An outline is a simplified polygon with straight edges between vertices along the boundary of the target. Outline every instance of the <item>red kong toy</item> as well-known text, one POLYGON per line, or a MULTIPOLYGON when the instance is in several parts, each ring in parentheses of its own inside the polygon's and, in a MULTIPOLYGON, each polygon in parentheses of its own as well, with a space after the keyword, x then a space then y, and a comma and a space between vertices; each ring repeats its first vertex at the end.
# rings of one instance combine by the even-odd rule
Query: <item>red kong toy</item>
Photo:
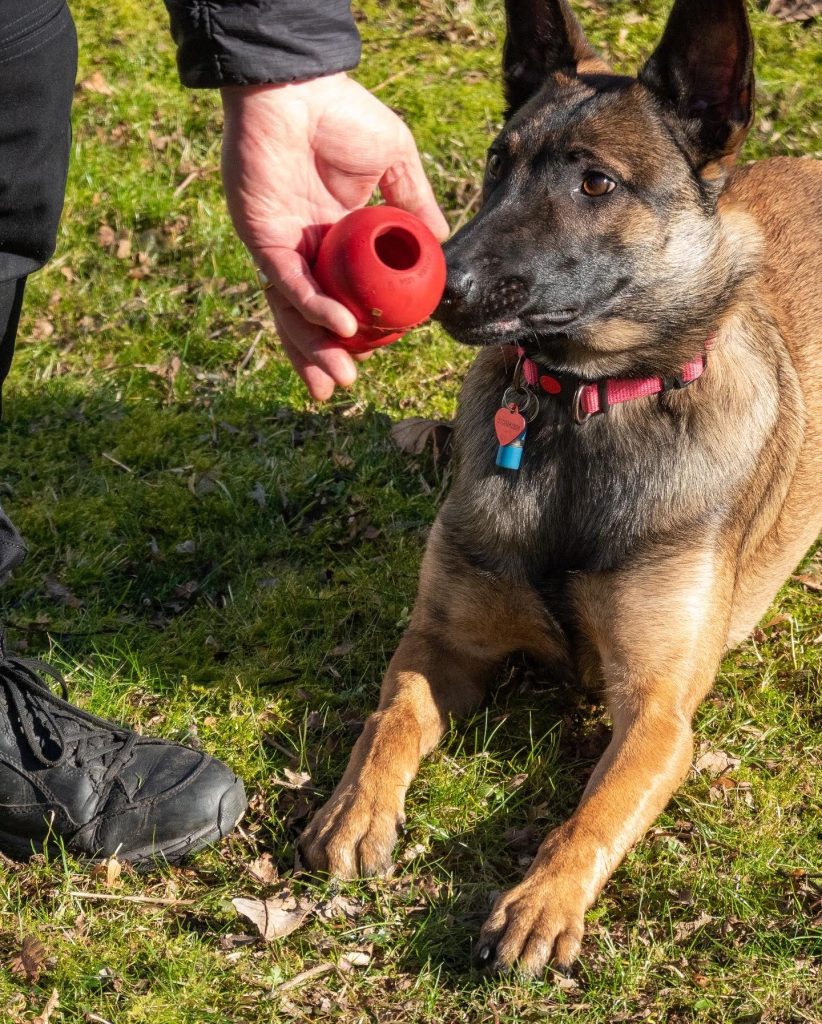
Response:
POLYGON ((394 342, 409 329, 427 319, 438 305, 445 286, 446 266, 442 248, 432 233, 418 218, 402 210, 384 205, 364 208, 352 212, 331 227, 321 243, 313 273, 322 290, 348 308, 355 315, 360 328, 353 337, 339 339, 340 344, 352 353, 361 353, 394 342))

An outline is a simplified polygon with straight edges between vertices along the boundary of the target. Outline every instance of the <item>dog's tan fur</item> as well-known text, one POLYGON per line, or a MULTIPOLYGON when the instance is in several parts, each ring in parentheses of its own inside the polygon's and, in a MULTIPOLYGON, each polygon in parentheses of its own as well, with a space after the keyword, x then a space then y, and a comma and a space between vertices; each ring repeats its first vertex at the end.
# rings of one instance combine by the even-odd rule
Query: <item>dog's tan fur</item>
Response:
MULTIPOLYGON (((479 941, 497 966, 539 971, 549 959, 567 966, 579 952, 585 913, 628 850, 643 835, 687 773, 692 757, 691 716, 712 685, 723 652, 745 638, 766 610, 780 585, 819 534, 822 485, 822 292, 818 259, 822 248, 822 166, 810 160, 773 159, 736 171, 723 192, 719 212, 727 253, 715 257, 757 264, 722 314, 708 372, 686 391, 671 394, 669 410, 684 413, 699 443, 692 465, 681 468, 699 484, 733 448, 751 456, 729 499, 734 513, 722 522, 683 534, 676 521, 658 521, 646 544, 614 569, 571 573, 566 594, 576 623, 572 643, 538 590, 513 569, 509 576, 485 571, 461 555, 445 531, 444 512, 431 532, 412 621, 386 673, 378 711, 368 720, 340 784, 304 834, 300 845, 306 865, 345 877, 379 873, 389 867, 407 790, 422 758, 437 744, 452 717, 478 707, 507 655, 521 650, 552 665, 594 676, 603 684, 613 722, 613 736, 572 817, 547 837, 523 881, 498 899, 479 941)), ((485 392, 498 393, 502 356, 497 349, 482 350, 467 380, 462 402, 466 417, 485 392)), ((643 400, 611 409, 612 429, 624 429, 659 413, 643 400)), ((610 324, 608 348, 634 341, 635 324, 610 324)), ((460 463, 457 473, 469 473, 471 464, 460 463)), ((636 221, 625 232, 643 232, 636 221)))

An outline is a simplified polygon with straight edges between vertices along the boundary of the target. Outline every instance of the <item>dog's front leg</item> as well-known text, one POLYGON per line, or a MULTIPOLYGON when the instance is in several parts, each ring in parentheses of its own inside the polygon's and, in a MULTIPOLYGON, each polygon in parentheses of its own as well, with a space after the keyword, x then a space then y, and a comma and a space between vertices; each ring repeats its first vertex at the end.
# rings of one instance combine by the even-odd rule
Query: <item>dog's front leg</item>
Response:
POLYGON ((717 573, 710 553, 681 559, 648 559, 654 568, 578 579, 572 587, 583 631, 599 652, 614 736, 591 778, 574 815, 546 838, 523 881, 498 899, 482 931, 477 949, 478 962, 501 969, 517 966, 529 973, 540 972, 551 958, 560 969, 567 969, 579 953, 585 914, 616 867, 659 814, 688 771, 692 756, 691 716, 715 677, 727 630, 729 573, 717 573))
POLYGON ((480 703, 497 663, 473 655, 463 646, 446 644, 412 627, 405 634, 391 662, 383 682, 379 709, 369 717, 352 753, 347 769, 329 801, 319 810, 299 841, 300 855, 308 867, 345 878, 383 874, 392 866, 392 852, 404 815, 405 794, 418 769, 421 758, 434 748, 449 725, 450 715, 464 714, 480 703))
POLYGON ((567 657, 537 594, 524 584, 496 580, 468 565, 444 537, 439 523, 433 527, 423 565, 419 594, 410 625, 392 659, 382 685, 379 709, 367 721, 342 779, 327 803, 318 811, 299 841, 300 854, 306 866, 345 878, 381 874, 392 866, 392 851, 403 816, 405 792, 418 770, 420 759, 434 748, 449 725, 450 716, 461 716, 479 706, 503 659, 514 650, 524 649, 558 663, 567 657))

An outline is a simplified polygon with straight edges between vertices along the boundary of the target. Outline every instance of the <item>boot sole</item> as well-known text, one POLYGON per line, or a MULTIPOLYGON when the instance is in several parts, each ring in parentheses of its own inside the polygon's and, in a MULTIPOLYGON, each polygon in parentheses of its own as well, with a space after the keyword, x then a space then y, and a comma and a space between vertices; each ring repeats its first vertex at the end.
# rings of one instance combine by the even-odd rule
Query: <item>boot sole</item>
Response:
MULTIPOLYGON (((233 831, 243 816, 248 805, 242 780, 236 778, 234 783, 225 791, 220 801, 218 821, 194 833, 158 846, 152 845, 129 850, 119 850, 118 858, 138 868, 149 868, 153 865, 164 862, 172 864, 218 841, 233 831)), ((47 849, 51 852, 58 852, 58 846, 52 841, 25 839, 0 830, 0 852, 18 861, 24 861, 47 849)), ((101 852, 91 857, 84 853, 75 854, 67 843, 68 852, 94 863, 103 861, 115 851, 101 852)))

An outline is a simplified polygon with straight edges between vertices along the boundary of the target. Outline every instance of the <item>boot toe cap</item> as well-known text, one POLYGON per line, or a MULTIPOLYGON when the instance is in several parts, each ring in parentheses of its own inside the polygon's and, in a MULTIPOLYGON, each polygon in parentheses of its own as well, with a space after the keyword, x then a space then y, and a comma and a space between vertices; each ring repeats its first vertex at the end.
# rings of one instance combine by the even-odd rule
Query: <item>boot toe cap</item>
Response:
POLYGON ((158 858, 173 862, 230 833, 247 807, 243 783, 230 768, 215 758, 179 745, 146 740, 138 744, 127 770, 122 772, 105 805, 73 839, 71 847, 78 852, 95 857, 107 856, 117 852, 118 858, 135 863, 158 858))

